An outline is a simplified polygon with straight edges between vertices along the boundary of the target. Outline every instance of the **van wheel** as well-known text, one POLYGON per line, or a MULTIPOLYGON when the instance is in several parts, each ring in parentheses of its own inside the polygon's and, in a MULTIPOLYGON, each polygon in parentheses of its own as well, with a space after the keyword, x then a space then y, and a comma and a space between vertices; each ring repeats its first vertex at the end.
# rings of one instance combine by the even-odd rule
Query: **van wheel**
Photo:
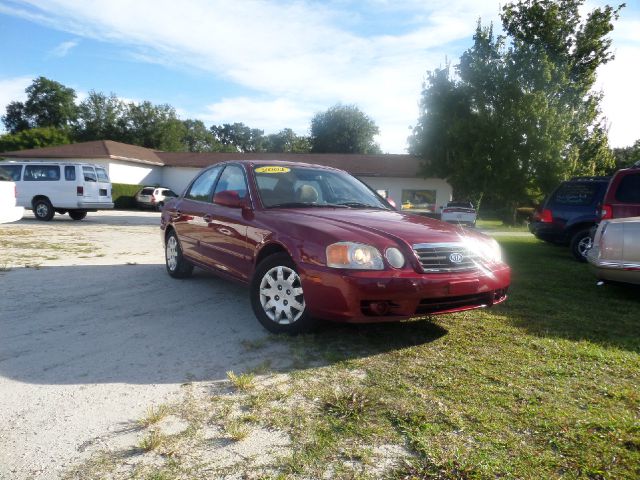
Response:
POLYGON ((77 221, 83 220, 87 215, 87 212, 82 210, 73 210, 68 212, 70 217, 74 220, 77 221))
POLYGON ((270 332, 295 334, 309 331, 315 326, 316 322, 309 314, 306 308, 301 281, 293 261, 287 253, 278 253, 265 258, 257 267, 250 286, 250 298, 254 313, 261 324, 270 332))
POLYGON ((50 221, 54 216, 55 212, 51 204, 48 199, 38 199, 33 204, 33 211, 36 219, 43 221, 50 221))
POLYGON ((174 278, 186 278, 192 275, 194 266, 184 258, 180 244, 175 231, 171 231, 167 236, 165 242, 165 251, 166 269, 170 276, 174 278))
POLYGON ((571 239, 570 246, 571 251, 573 255, 578 261, 583 262, 587 261, 586 257, 587 253, 591 247, 592 243, 590 228, 581 230, 574 234, 571 239))

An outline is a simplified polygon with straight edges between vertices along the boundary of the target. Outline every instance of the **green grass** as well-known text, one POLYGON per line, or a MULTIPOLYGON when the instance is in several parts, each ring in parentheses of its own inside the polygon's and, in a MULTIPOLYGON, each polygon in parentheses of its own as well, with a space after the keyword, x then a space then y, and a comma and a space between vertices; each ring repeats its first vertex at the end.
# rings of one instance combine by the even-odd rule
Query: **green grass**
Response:
MULTIPOLYGON (((323 332, 291 339, 293 351, 302 351, 310 363, 324 362, 323 366, 303 369, 292 376, 291 389, 304 397, 283 408, 261 399, 262 415, 276 426, 292 432, 294 449, 281 468, 292 477, 318 477, 344 462, 343 450, 388 443, 408 446, 412 460, 387 472, 388 478, 637 478, 640 472, 640 291, 634 287, 614 286, 597 287, 586 265, 574 262, 566 249, 544 244, 530 238, 500 238, 513 269, 512 297, 501 307, 433 318, 435 322, 418 321, 389 325, 327 328, 323 332)), ((374 473, 361 478, 377 478, 374 473)))
POLYGON ((488 231, 497 231, 520 232, 528 232, 528 227, 525 225, 506 225, 503 221, 499 220, 490 220, 478 219, 476 224, 476 228, 481 230, 488 231))
MULTIPOLYGON (((180 413, 197 430, 206 425, 220 425, 228 439, 239 441, 259 427, 287 432, 292 444, 271 457, 268 466, 255 466, 241 458, 231 471, 249 478, 424 479, 640 479, 640 287, 607 285, 599 288, 586 265, 575 262, 566 248, 548 245, 528 237, 499 237, 514 276, 508 302, 494 308, 392 324, 364 325, 327 325, 315 333, 293 337, 270 337, 270 341, 288 348, 291 366, 274 374, 228 374, 232 392, 211 397, 204 404, 190 397, 180 413)), ((195 452, 211 450, 211 444, 197 444, 199 435, 192 435, 173 448, 148 438, 143 450, 172 449, 176 463, 153 472, 160 478, 204 478, 216 469, 211 465, 194 463, 195 452)), ((256 354, 266 345, 251 345, 256 354)))

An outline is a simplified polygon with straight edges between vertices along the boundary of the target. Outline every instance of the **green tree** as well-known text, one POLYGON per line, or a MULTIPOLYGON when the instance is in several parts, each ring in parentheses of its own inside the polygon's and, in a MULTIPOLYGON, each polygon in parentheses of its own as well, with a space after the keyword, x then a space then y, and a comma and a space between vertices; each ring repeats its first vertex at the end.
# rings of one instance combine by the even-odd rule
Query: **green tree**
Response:
POLYGON ((6 113, 2 119, 8 131, 14 133, 30 128, 50 127, 57 128, 68 128, 76 119, 77 112, 75 102, 76 95, 74 90, 65 86, 60 83, 41 76, 35 79, 30 86, 26 88, 27 98, 26 102, 11 102, 7 107, 6 113))
POLYGON ((125 115, 127 111, 127 105, 113 93, 108 96, 101 92, 96 92, 92 90, 89 94, 86 99, 81 102, 77 110, 77 119, 73 129, 74 135, 74 140, 79 141, 106 140, 125 141, 126 137, 126 122, 125 115))
POLYGON ((0 152, 6 152, 67 144, 71 143, 68 133, 64 130, 58 129, 51 127, 45 127, 30 129, 11 134, 0 135, 0 152))
POLYGON ((623 168, 631 167, 632 166, 640 161, 640 139, 637 139, 632 146, 618 148, 614 148, 613 153, 615 160, 615 166, 612 170, 611 173, 616 170, 623 168))
POLYGON ((265 139, 263 130, 253 129, 242 123, 235 123, 232 124, 214 125, 209 128, 211 132, 219 143, 226 146, 232 146, 239 152, 264 152, 264 145, 265 139))
POLYGON ((144 147, 168 151, 180 151, 184 149, 184 145, 182 141, 185 137, 186 129, 183 123, 178 118, 174 108, 167 104, 155 105, 148 101, 145 101, 137 104, 132 102, 126 105, 123 121, 125 133, 124 138, 126 142, 144 147))
POLYGON ((487 28, 478 23, 471 48, 462 55, 454 78, 447 67, 430 73, 423 89, 420 118, 410 141, 410 151, 424 159, 423 175, 437 175, 448 179, 458 197, 469 197, 479 205, 482 199, 488 197, 508 205, 513 212, 518 204, 536 199, 549 191, 561 180, 571 175, 604 173, 612 164, 613 158, 608 147, 607 135, 599 108, 600 95, 592 91, 597 68, 612 59, 610 33, 620 8, 603 7, 591 11, 582 21, 579 11, 585 0, 537 0, 512 2, 504 7, 501 15, 505 36, 494 37, 491 27, 487 28))
POLYGON ((231 145, 224 145, 219 142, 211 131, 206 127, 202 121, 188 119, 183 121, 185 129, 185 135, 182 140, 185 150, 192 152, 233 152, 237 151, 235 147, 231 145))
POLYGON ((372 154, 381 153, 380 147, 374 141, 374 136, 379 133, 379 129, 373 120, 361 111, 354 105, 338 105, 329 108, 326 112, 318 113, 312 118, 310 140, 313 153, 349 153, 372 154))
POLYGON ((281 153, 307 153, 311 151, 311 145, 308 137, 300 136, 296 135, 294 131, 290 128, 286 128, 277 133, 268 135, 265 140, 264 147, 266 152, 281 153))

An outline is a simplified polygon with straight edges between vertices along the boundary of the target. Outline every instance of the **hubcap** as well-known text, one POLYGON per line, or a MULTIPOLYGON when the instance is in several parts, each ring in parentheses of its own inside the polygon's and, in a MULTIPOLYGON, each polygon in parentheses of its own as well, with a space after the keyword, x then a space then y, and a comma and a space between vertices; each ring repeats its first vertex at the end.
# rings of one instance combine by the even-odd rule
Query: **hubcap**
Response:
POLYGON ((261 304, 266 315, 274 322, 280 324, 291 324, 299 320, 304 312, 305 305, 300 278, 296 272, 292 269, 284 266, 278 266, 269 270, 262 278, 259 291, 261 304))
POLYGON ((578 248, 579 252, 583 257, 587 255, 588 250, 592 247, 592 241, 590 237, 586 237, 582 239, 581 239, 578 245, 578 248))
POLYGON ((166 259, 167 265, 172 272, 176 269, 178 261, 178 247, 177 242, 175 236, 171 235, 167 241, 166 246, 166 259))
POLYGON ((47 205, 44 203, 39 203, 36 208, 36 212, 38 216, 43 217, 47 216, 49 210, 47 205))

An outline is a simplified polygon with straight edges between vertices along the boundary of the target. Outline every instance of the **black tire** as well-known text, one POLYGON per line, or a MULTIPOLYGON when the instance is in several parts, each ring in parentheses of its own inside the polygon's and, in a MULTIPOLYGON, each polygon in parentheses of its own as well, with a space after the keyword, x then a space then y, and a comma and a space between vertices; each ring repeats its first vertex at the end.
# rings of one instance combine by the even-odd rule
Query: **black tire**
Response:
POLYGON ((67 213, 69 213, 69 215, 73 220, 78 221, 83 220, 87 215, 87 211, 79 210, 71 210, 67 213))
POLYGON ((166 236, 165 243, 165 260, 167 272, 171 277, 180 279, 190 277, 193 272, 194 266, 184 258, 180 244, 180 243, 176 234, 173 230, 166 236))
POLYGON ((50 221, 54 217, 55 213, 53 207, 48 199, 44 198, 45 199, 39 199, 33 202, 33 211, 36 219, 43 221, 50 221))
POLYGON ((310 331, 316 324, 316 320, 309 315, 305 305, 301 282, 298 276, 296 266, 287 253, 276 253, 263 260, 257 267, 252 279, 250 287, 250 294, 251 304, 255 315, 260 323, 269 331, 273 333, 281 333, 296 334, 310 331), (279 291, 272 297, 263 294, 266 286, 279 291), (272 308, 266 308, 263 304, 263 299, 266 305, 272 302, 279 302, 272 308), (279 272, 282 272, 282 278, 278 280, 279 272), (277 294, 282 291, 282 298, 277 294), (303 308, 296 308, 296 304, 303 308), (282 308, 278 312, 278 307, 282 308))
POLYGON ((580 230, 573 235, 570 242, 570 248, 573 255, 578 261, 583 262, 587 262, 586 254, 590 248, 592 243, 592 239, 591 235, 590 228, 580 230))

